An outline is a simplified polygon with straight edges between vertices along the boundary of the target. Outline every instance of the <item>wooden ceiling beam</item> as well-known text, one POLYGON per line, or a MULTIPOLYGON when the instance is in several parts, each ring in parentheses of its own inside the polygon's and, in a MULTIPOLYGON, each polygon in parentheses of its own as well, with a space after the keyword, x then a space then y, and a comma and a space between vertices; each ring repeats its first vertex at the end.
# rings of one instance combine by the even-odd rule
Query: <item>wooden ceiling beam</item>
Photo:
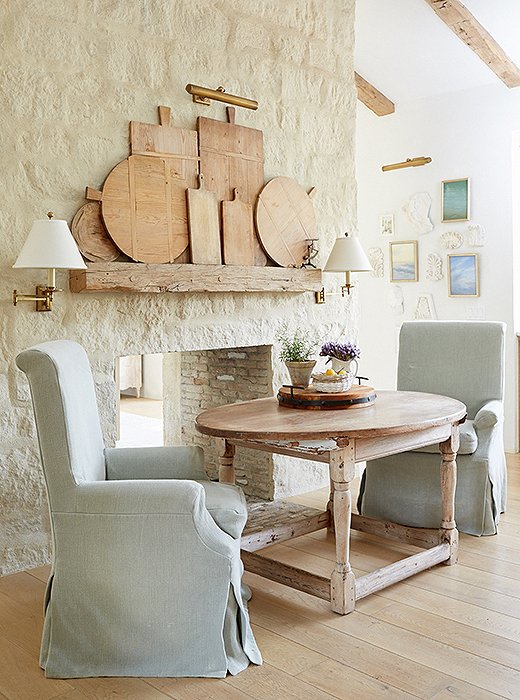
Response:
POLYGON ((355 79, 357 90, 357 98, 378 116, 384 116, 395 112, 395 105, 383 94, 361 76, 357 73, 355 73, 355 79))
POLYGON ((467 46, 473 50, 500 79, 504 82, 507 87, 511 88, 520 86, 520 70, 506 54, 498 43, 463 4, 460 0, 425 0, 440 18, 467 46))

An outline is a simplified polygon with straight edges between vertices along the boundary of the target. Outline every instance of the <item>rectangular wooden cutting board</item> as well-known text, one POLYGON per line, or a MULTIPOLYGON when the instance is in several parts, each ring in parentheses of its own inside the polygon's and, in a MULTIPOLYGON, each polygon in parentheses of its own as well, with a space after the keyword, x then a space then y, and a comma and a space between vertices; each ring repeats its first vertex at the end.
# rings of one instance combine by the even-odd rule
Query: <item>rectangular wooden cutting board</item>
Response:
POLYGON ((205 189, 204 175, 199 175, 199 189, 188 188, 186 192, 191 256, 191 262, 197 264, 222 264, 218 203, 215 193, 205 189))
POLYGON ((223 264, 251 266, 255 265, 255 238, 252 209, 251 205, 239 199, 239 192, 236 187, 233 192, 233 201, 222 201, 223 252, 223 264))
POLYGON ((130 121, 130 143, 132 155, 157 155, 178 156, 186 160, 194 160, 195 173, 197 172, 198 152, 198 135, 197 131, 170 126, 171 110, 169 107, 158 106, 159 116, 159 125, 134 121, 130 121))
MULTIPOLYGON (((199 117, 197 122, 199 135, 200 172, 204 174, 207 188, 216 193, 218 201, 227 202, 233 200, 233 190, 239 188, 241 201, 254 207, 258 195, 264 184, 264 164, 263 131, 234 124, 234 108, 227 108, 228 121, 225 122, 204 117, 199 117)), ((266 265, 267 259, 255 235, 254 242, 255 255, 253 264, 266 265)))

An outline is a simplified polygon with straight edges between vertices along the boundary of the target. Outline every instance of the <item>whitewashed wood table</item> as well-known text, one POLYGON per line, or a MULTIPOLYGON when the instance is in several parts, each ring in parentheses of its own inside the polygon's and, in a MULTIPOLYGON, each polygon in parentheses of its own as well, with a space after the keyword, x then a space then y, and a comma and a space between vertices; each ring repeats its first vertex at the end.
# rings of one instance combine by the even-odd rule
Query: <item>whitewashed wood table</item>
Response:
POLYGON ((369 407, 343 410, 315 411, 280 407, 275 397, 226 405, 204 411, 196 419, 197 430, 219 440, 220 482, 235 483, 233 462, 236 446, 329 463, 331 493, 326 511, 276 501, 252 508, 241 542, 243 563, 247 570, 330 601, 335 612, 345 614, 353 611, 357 600, 439 563, 452 564, 457 561, 458 539, 454 510, 456 479, 456 455, 459 444, 459 424, 466 419, 466 407, 460 401, 443 396, 416 392, 380 391, 375 403, 369 407), (440 488, 442 496, 442 519, 438 530, 409 527, 352 514, 350 484, 355 474, 355 463, 407 451, 436 443, 440 444, 440 488), (259 549, 327 527, 335 533, 336 563, 330 579, 275 561, 255 552, 259 549), (424 550, 363 576, 355 577, 349 561, 350 528, 406 542, 424 550))

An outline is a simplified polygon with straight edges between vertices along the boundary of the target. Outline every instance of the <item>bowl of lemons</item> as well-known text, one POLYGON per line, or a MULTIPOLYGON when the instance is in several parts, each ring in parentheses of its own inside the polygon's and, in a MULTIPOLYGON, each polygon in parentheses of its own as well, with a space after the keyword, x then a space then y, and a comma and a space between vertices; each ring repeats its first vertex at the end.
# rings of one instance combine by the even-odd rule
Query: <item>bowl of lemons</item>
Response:
POLYGON ((312 374, 312 383, 311 388, 319 392, 334 393, 346 392, 351 388, 354 381, 354 376, 352 372, 342 369, 338 372, 330 368, 323 372, 312 374))

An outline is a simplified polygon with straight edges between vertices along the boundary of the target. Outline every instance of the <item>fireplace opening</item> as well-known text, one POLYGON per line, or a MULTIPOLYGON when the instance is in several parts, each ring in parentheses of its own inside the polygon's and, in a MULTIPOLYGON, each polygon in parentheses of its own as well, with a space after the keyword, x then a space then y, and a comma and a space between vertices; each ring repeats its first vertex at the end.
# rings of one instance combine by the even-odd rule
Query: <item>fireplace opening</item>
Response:
POLYGON ((163 354, 136 355, 120 357, 116 363, 116 381, 118 389, 119 410, 118 415, 118 435, 117 446, 122 447, 149 446, 160 446, 164 444, 163 399, 163 354))
MULTIPOLYGON (((215 440, 198 432, 195 427, 196 416, 206 409, 225 404, 272 396, 273 385, 272 345, 190 350, 160 354, 121 357, 115 365, 120 398, 118 446, 179 445, 199 445, 204 449, 207 475, 211 479, 218 479, 218 452, 215 440)), ((237 482, 247 494, 271 499, 273 491, 273 455, 250 450, 239 450, 235 460, 237 482)))

